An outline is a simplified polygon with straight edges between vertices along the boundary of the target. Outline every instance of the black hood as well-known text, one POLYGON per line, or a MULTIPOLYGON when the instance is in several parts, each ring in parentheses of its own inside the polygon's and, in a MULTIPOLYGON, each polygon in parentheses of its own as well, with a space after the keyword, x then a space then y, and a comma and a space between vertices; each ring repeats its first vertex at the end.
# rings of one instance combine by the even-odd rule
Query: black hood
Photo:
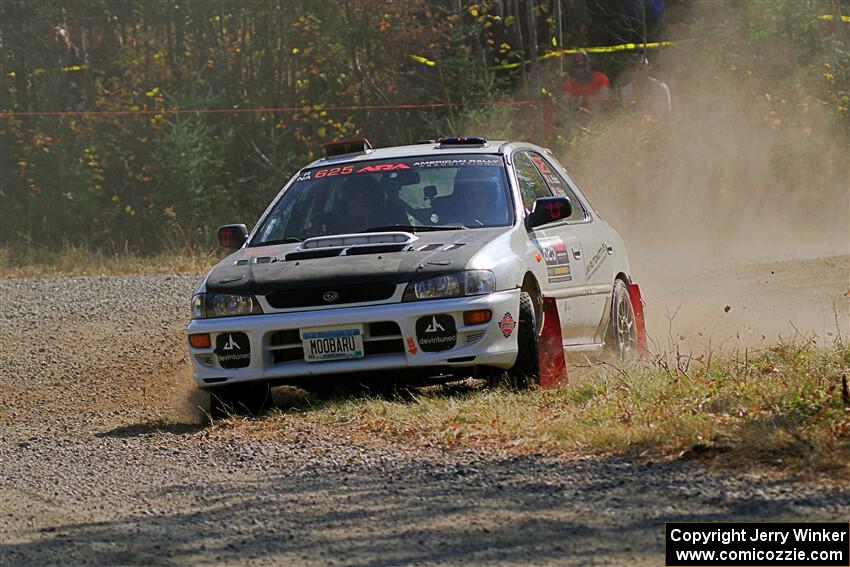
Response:
POLYGON ((296 251, 299 246, 290 244, 264 248, 243 248, 225 259, 212 269, 206 281, 206 291, 217 292, 264 295, 269 293, 331 285, 335 286, 374 283, 397 284, 424 277, 435 276, 463 270, 471 258, 485 245, 509 229, 509 227, 474 229, 417 233, 418 239, 399 250, 381 251, 365 250, 365 254, 310 258, 296 251), (268 250, 268 254, 257 257, 257 252, 268 250))

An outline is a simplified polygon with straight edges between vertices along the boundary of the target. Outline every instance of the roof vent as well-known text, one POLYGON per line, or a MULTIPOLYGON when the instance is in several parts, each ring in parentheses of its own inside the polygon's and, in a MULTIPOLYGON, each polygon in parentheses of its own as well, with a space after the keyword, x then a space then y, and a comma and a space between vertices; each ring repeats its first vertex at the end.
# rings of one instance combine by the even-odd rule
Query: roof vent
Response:
POLYGON ((341 155, 367 153, 371 152, 372 147, 367 138, 355 138, 357 139, 335 141, 322 144, 326 157, 332 157, 341 155))
POLYGON ((481 137, 446 137, 438 139, 439 147, 472 146, 487 146, 487 140, 481 137))

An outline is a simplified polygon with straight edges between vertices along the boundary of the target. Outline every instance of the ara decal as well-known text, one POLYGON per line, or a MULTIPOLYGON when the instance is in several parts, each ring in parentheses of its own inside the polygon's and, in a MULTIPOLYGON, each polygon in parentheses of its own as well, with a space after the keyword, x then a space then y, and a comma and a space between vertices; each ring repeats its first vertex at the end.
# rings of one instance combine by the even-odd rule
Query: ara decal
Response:
POLYGON ((505 339, 509 338, 512 334, 516 326, 516 323, 512 316, 510 312, 506 312, 498 323, 498 325, 505 339))
POLYGON ((371 165, 365 166, 357 170, 356 173, 373 173, 380 172, 393 171, 407 169, 412 167, 408 165, 403 163, 398 163, 396 164, 383 164, 371 165))

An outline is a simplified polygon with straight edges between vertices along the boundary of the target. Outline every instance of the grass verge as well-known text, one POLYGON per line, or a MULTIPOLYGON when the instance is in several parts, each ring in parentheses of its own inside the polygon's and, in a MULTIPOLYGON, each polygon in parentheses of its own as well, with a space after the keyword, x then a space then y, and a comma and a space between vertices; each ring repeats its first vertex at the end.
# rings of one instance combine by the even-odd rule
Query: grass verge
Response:
POLYGON ((488 448, 515 453, 619 455, 635 458, 704 458, 724 466, 752 466, 850 476, 850 409, 842 399, 842 379, 850 366, 850 346, 819 348, 806 344, 780 344, 752 356, 743 353, 713 360, 703 357, 673 364, 661 357, 652 364, 619 368, 608 365, 593 366, 571 375, 569 384, 553 389, 512 390, 507 388, 445 390, 416 394, 407 400, 366 397, 328 400, 315 405, 278 410, 257 429, 282 433, 289 427, 311 423, 360 440, 375 440, 411 446, 488 448))
POLYGON ((67 245, 57 249, 35 249, 8 247, 0 247, 0 278, 48 277, 65 276, 135 275, 181 273, 202 273, 211 267, 220 259, 212 251, 194 250, 187 250, 164 252, 149 256, 138 255, 128 251, 109 253, 95 251, 83 246, 67 245))

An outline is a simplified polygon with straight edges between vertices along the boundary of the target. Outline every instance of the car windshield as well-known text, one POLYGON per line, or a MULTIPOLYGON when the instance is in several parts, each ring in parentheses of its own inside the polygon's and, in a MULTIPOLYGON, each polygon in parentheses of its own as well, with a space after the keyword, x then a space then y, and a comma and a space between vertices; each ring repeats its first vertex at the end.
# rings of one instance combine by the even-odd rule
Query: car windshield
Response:
POLYGON ((264 221, 251 244, 255 246, 284 242, 295 242, 317 236, 395 230, 419 231, 506 226, 512 223, 512 210, 503 161, 499 155, 450 155, 368 161, 305 169, 282 195, 264 221))

